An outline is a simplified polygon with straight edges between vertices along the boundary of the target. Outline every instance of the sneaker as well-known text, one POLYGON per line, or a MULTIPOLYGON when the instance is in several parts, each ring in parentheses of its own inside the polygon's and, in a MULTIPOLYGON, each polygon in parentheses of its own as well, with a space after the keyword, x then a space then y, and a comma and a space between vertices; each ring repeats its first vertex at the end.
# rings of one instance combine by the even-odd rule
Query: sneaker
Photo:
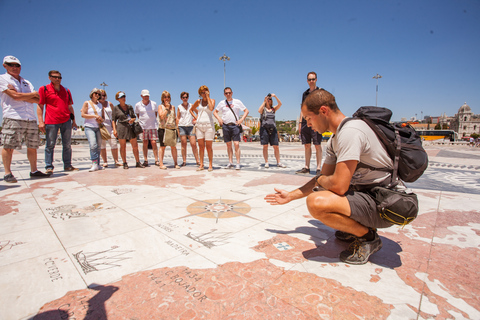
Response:
POLYGON ((96 164, 92 164, 92 167, 87 171, 91 172, 100 170, 99 169, 99 166, 96 164))
POLYGON ((240 164, 236 164, 235 168, 236 170, 240 170, 241 168, 240 164))
POLYGON ((265 163, 264 167, 267 168, 269 168, 269 163, 265 163))
POLYGON ((136 168, 145 168, 145 166, 139 162, 136 163, 136 168))
POLYGON ((375 233, 375 237, 373 241, 368 241, 362 238, 358 238, 352 242, 347 250, 341 252, 340 256, 340 260, 346 263, 350 264, 359 265, 367 263, 370 256, 382 248, 382 243, 377 233, 375 233))
POLYGON ((79 171, 79 169, 72 166, 65 168, 64 171, 79 171))
POLYGON ((347 242, 351 242, 355 241, 358 237, 352 234, 346 232, 340 231, 336 231, 335 234, 336 239, 340 240, 341 241, 347 242))
POLYGON ((52 175, 54 172, 54 170, 52 169, 47 169, 46 172, 47 175, 52 175))
POLYGON ((17 181, 17 179, 13 176, 14 175, 10 173, 10 174, 5 175, 4 177, 4 181, 8 183, 16 183, 17 181))
POLYGON ((310 172, 311 171, 307 168, 302 168, 302 169, 295 172, 297 174, 309 174, 310 172))
POLYGON ((37 170, 38 171, 32 172, 34 173, 30 172, 30 177, 33 178, 43 178, 51 176, 49 175, 37 170))
POLYGON ((282 168, 286 168, 286 165, 285 165, 281 163, 277 163, 277 167, 282 168))
POLYGON ((233 163, 229 163, 225 168, 225 169, 229 169, 235 167, 233 163))

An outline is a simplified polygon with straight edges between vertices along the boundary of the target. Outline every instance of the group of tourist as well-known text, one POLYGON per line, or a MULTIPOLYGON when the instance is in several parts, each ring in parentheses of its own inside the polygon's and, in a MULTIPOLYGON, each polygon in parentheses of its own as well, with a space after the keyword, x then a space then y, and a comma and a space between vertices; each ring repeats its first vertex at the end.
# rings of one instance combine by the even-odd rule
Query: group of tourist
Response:
MULTIPOLYGON (((215 137, 214 116, 222 128, 224 141, 226 143, 229 162, 226 168, 241 169, 240 160, 240 141, 243 130, 243 123, 249 112, 241 100, 233 98, 233 91, 229 86, 224 89, 224 98, 216 105, 215 99, 211 98, 209 88, 203 84, 198 90, 199 98, 193 104, 189 103, 189 92, 182 92, 180 96, 182 103, 176 108, 171 103, 172 98, 168 91, 162 91, 160 106, 150 98, 149 90, 142 90, 140 95, 141 99, 134 107, 126 103, 126 95, 124 91, 117 92, 115 98, 119 104, 108 101, 105 90, 94 88, 89 95, 89 99, 82 104, 81 115, 84 120, 84 129, 89 145, 92 164, 89 171, 97 171, 108 167, 107 144, 109 145, 115 166, 128 169, 127 154, 127 140, 131 143, 136 168, 149 167, 148 154, 150 144, 155 160, 154 164, 165 171, 164 157, 166 146, 170 147, 175 169, 187 165, 187 146, 189 141, 199 171, 206 170, 213 171, 213 151, 212 144, 215 137), (176 142, 180 136, 182 163, 178 165, 176 142), (143 163, 140 159, 137 137, 143 141, 143 163), (204 162, 205 150, 208 158, 208 168, 204 162), (120 147, 120 161, 118 151, 118 143, 120 147), (142 128, 136 132, 135 127, 142 128)), ((4 182, 16 182, 10 167, 14 149, 21 149, 22 140, 26 140, 27 154, 30 164, 32 178, 49 177, 54 171, 53 158, 58 133, 60 132, 62 144, 62 158, 65 171, 77 171, 72 162, 71 136, 72 130, 77 128, 72 96, 70 90, 61 85, 62 76, 59 71, 53 70, 48 73, 50 84, 41 87, 37 92, 31 83, 20 76, 21 68, 20 60, 13 56, 5 56, 2 64, 7 72, 0 77, 0 97, 4 116, 2 142, 3 146, 2 157, 5 169, 4 182), (37 169, 37 151, 39 144, 38 129, 46 135, 45 158, 45 174, 37 169)), ((258 111, 261 116, 260 136, 265 162, 265 168, 269 168, 268 155, 268 144, 272 145, 278 167, 285 167, 280 161, 279 140, 275 122, 275 114, 282 104, 279 98, 274 94, 267 94, 258 111), (277 102, 273 105, 273 97, 277 102)))

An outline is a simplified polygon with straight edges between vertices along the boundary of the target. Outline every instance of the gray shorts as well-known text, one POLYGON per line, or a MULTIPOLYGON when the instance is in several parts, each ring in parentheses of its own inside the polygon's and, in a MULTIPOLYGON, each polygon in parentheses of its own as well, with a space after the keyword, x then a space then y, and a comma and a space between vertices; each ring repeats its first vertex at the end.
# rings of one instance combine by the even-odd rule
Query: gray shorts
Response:
POLYGON ((357 191, 350 189, 345 195, 350 205, 351 210, 351 214, 350 218, 358 222, 364 226, 374 228, 386 228, 392 226, 393 224, 389 222, 382 219, 377 211, 375 200, 367 193, 363 192, 357 191))
POLYGON ((2 143, 4 149, 13 149, 22 150, 22 142, 25 141, 27 148, 38 149, 39 145, 39 137, 38 126, 36 120, 20 120, 5 118, 2 125, 2 143))

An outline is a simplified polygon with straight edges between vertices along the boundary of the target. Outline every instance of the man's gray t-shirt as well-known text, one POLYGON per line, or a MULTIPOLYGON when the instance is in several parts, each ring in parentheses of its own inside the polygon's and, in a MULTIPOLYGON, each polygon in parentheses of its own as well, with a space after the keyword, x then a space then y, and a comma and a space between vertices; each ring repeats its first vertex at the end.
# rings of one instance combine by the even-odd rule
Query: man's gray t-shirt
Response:
MULTIPOLYGON (((342 127, 342 123, 348 118, 345 118, 340 125, 341 129, 328 140, 326 153, 325 164, 335 165, 336 163, 351 160, 355 160, 363 163, 375 168, 393 168, 393 162, 374 132, 363 120, 353 120, 346 122, 342 127)), ((351 185, 367 185, 380 183, 391 176, 389 172, 358 167, 354 173, 351 181, 351 185)))

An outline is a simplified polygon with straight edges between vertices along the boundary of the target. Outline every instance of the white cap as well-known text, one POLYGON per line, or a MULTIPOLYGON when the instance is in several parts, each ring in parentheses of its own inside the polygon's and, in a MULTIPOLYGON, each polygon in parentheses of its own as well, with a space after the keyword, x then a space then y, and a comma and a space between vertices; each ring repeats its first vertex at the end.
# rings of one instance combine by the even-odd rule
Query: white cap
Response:
POLYGON ((144 89, 144 90, 141 91, 141 96, 150 96, 149 90, 144 89))
POLYGON ((20 66, 21 64, 18 58, 17 58, 13 56, 5 56, 3 60, 4 65, 6 63, 18 63, 20 66))

